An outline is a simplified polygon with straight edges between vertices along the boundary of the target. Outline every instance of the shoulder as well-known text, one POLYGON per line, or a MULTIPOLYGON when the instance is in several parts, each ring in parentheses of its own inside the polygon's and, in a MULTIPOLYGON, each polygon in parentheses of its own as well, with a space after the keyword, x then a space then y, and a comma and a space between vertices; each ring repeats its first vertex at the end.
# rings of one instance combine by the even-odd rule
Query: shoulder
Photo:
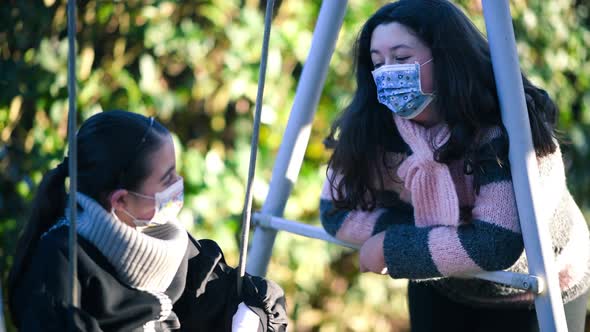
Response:
POLYGON ((467 155, 465 160, 467 169, 474 175, 476 182, 479 186, 502 181, 510 181, 511 177, 509 157, 508 153, 509 149, 508 139, 501 127, 496 126, 481 129, 477 136, 477 143, 470 154, 467 155))
POLYGON ((189 233, 190 245, 192 253, 190 254, 191 258, 197 256, 217 257, 219 256, 223 257, 223 253, 221 248, 215 241, 208 239, 196 239, 189 233))
POLYGON ((206 283, 211 279, 216 279, 223 275, 230 273, 233 269, 227 265, 222 250, 214 240, 204 239, 197 240, 191 236, 189 236, 190 242, 189 246, 188 267, 191 272, 191 277, 197 279, 192 281, 199 284, 206 283))
POLYGON ((37 247, 37 253, 43 255, 54 255, 59 253, 67 255, 68 251, 69 232, 69 228, 66 223, 65 223, 60 220, 40 237, 37 247))
MULTIPOLYGON (((52 229, 41 236, 33 252, 31 263, 31 271, 33 275, 54 275, 58 276, 65 273, 69 270, 70 254, 69 245, 69 234, 70 228, 66 224, 52 229)), ((98 273, 99 270, 114 273, 114 269, 107 260, 96 247, 79 235, 77 235, 75 246, 77 254, 78 277, 81 278, 92 273, 98 273)))
POLYGON ((500 126, 493 126, 491 127, 487 127, 480 130, 477 135, 477 146, 476 150, 478 154, 494 152, 496 154, 508 154, 508 137, 500 126))
POLYGON ((488 127, 481 129, 477 135, 477 143, 473 149, 471 157, 476 164, 484 163, 491 164, 496 164, 501 167, 509 166, 508 154, 509 150, 509 141, 507 136, 500 126, 494 126, 492 127, 488 127))
POLYGON ((30 261, 26 268, 15 294, 18 297, 23 297, 21 303, 30 302, 30 297, 32 293, 44 294, 55 297, 57 299, 64 299, 67 293, 66 282, 68 275, 68 227, 61 227, 53 230, 45 235, 38 241, 34 250, 30 261))
MULTIPOLYGON (((510 179, 509 142, 508 137, 499 125, 482 129, 479 134, 479 142, 471 157, 475 173, 484 173, 484 178, 491 176, 490 181, 494 180, 493 178, 498 176, 504 179, 510 179)), ((564 165, 561 152, 558 142, 556 142, 557 147, 555 151, 543 157, 537 157, 537 162, 541 179, 546 178, 555 178, 565 183, 564 165)))
MULTIPOLYGON (((62 255, 67 259, 69 252, 69 223, 64 219, 60 219, 48 230, 42 234, 37 245, 36 253, 43 255, 62 255)), ((86 250, 90 247, 94 248, 91 244, 79 235, 76 236, 76 246, 80 249, 86 250)))
MULTIPOLYGON (((64 269, 69 270, 68 264, 70 260, 69 253, 69 234, 70 228, 66 222, 61 224, 57 223, 40 237, 33 254, 32 261, 33 268, 37 269, 37 273, 41 272, 51 274, 62 273, 60 270, 64 269)), ((79 277, 99 273, 106 272, 114 275, 114 269, 105 256, 91 243, 78 234, 76 240, 76 244, 78 272, 79 277)))
MULTIPOLYGON (((509 140, 507 135, 503 129, 499 126, 483 128, 478 135, 478 142, 477 147, 475 150, 475 156, 480 160, 486 160, 491 159, 508 165, 509 140)), ((562 156, 558 141, 554 141, 557 147, 555 151, 543 157, 537 157, 538 165, 549 164, 553 164, 557 163, 563 165, 562 156)))

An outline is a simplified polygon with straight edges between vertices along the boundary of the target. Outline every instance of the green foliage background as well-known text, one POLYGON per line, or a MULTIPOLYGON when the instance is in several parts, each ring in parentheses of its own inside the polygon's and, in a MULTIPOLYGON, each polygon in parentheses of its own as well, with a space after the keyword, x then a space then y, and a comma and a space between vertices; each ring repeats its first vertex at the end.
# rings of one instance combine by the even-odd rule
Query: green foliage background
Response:
MULTIPOLYGON (((186 204, 181 219, 196 237, 216 239, 224 250, 230 263, 236 266, 239 223, 243 201, 262 38, 265 0, 195 0, 182 2, 151 0, 108 1, 85 0, 78 5, 77 60, 79 122, 102 110, 124 109, 156 117, 176 134, 179 167, 186 180, 186 204)), ((17 234, 25 221, 34 192, 44 172, 58 164, 64 155, 67 130, 66 29, 65 0, 11 0, 0 4, 0 275, 3 281, 11 264, 17 234)), ((350 251, 317 241, 280 233, 277 238, 268 276, 281 284, 287 292, 291 331, 406 331, 407 325, 404 282, 373 275, 359 275, 356 255, 350 251)), ((522 67, 534 83, 546 89, 559 105, 569 186, 586 215, 590 216, 590 83, 590 3, 586 0, 512 0, 511 6, 522 67)), ((272 29, 257 173, 254 190, 255 206, 260 207, 267 194, 273 164, 289 114, 299 76, 309 48, 321 1, 282 0, 277 3, 272 29)), ((286 217, 313 224, 318 224, 318 199, 329 153, 323 148, 322 140, 335 116, 350 99, 354 88, 351 48, 362 23, 385 1, 350 0, 348 9, 313 126, 311 139, 299 178, 285 211, 286 217)), ((483 32, 484 24, 479 0, 456 0, 483 32)))

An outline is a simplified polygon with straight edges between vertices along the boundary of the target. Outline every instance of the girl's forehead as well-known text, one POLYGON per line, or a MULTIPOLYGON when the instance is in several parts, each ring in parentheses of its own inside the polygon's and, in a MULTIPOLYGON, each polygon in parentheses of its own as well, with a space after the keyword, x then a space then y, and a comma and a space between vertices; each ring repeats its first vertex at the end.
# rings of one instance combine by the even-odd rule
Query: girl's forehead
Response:
POLYGON ((174 145, 171 138, 165 138, 164 141, 158 149, 154 151, 148 159, 149 164, 148 167, 148 172, 145 184, 147 185, 151 183, 155 184, 159 183, 161 178, 175 165, 175 154, 174 145))
POLYGON ((154 172, 166 172, 175 161, 175 154, 174 145, 171 137, 165 137, 164 141, 160 147, 154 152, 151 158, 152 168, 154 172))
POLYGON ((387 48, 387 49, 398 46, 407 46, 413 49, 419 43, 418 39, 408 28, 401 24, 396 22, 378 25, 373 31, 371 38, 371 49, 382 48, 387 48))

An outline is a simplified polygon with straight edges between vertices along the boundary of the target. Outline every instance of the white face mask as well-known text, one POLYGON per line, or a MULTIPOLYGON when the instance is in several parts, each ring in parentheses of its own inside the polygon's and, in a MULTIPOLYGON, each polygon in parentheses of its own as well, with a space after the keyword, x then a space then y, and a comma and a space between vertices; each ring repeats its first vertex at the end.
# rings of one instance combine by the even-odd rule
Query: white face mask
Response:
POLYGON ((147 199, 154 200, 155 206, 154 216, 150 220, 140 219, 137 218, 123 208, 122 211, 133 219, 133 222, 136 226, 141 227, 165 224, 176 219, 183 205, 184 193, 183 178, 180 179, 163 191, 156 193, 154 197, 149 196, 129 191, 132 194, 147 199))

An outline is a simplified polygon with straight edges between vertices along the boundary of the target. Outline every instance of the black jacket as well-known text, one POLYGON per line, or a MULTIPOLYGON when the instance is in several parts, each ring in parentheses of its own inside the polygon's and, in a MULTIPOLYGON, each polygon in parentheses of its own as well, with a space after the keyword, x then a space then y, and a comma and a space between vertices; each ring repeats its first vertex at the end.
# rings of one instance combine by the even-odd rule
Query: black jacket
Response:
MULTIPOLYGON (((68 258, 68 227, 60 227, 50 232, 40 240, 35 254, 24 278, 14 292, 14 309, 19 331, 66 331, 68 323, 75 326, 75 331, 142 331, 145 323, 158 319, 161 307, 158 299, 152 294, 129 287, 117 279, 114 269, 97 249, 82 237, 78 236, 77 246, 78 256, 78 294, 81 304, 79 308, 67 307, 66 300, 69 293, 68 258)), ((244 279, 242 297, 237 296, 236 275, 237 271, 226 264, 221 250, 215 242, 210 240, 195 240, 191 236, 185 256, 171 284, 165 293, 173 303, 172 314, 163 322, 156 323, 155 331, 231 331, 231 322, 239 303, 244 301, 261 319, 261 331, 286 331, 287 320, 283 290, 273 282, 258 277, 248 276, 244 279)))

